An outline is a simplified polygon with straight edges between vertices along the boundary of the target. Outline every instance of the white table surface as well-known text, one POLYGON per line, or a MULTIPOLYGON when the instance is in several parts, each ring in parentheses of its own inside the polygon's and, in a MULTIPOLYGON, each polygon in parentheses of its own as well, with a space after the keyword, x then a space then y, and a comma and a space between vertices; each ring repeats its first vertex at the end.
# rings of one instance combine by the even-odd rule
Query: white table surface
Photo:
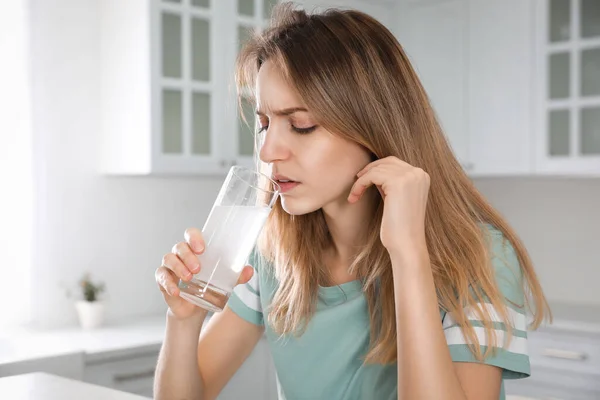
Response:
POLYGON ((73 399, 96 400, 149 400, 144 397, 82 382, 68 379, 45 373, 32 373, 0 378, 0 398, 14 400, 64 400, 73 399))

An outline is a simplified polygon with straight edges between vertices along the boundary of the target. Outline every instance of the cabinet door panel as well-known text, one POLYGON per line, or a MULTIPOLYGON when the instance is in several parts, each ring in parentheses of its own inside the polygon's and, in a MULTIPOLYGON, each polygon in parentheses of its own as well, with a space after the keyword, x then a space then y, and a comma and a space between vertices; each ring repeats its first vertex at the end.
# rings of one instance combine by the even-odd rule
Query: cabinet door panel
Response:
POLYGON ((161 43, 162 47, 162 76, 172 78, 182 78, 182 53, 184 49, 182 47, 182 24, 181 17, 182 16, 166 12, 161 14, 161 25, 162 39, 161 43))
POLYGON ((533 13, 531 2, 524 2, 520 0, 492 0, 484 2, 474 1, 469 2, 469 93, 469 108, 470 156, 474 174, 516 174, 527 173, 532 170, 531 137, 532 57, 533 39, 532 35, 533 13))
POLYGON ((404 22, 407 26, 406 37, 399 37, 413 65, 417 72, 437 114, 438 118, 459 161, 467 164, 469 156, 466 105, 466 37, 467 31, 466 4, 463 0, 422 6, 411 6, 406 8, 404 22))

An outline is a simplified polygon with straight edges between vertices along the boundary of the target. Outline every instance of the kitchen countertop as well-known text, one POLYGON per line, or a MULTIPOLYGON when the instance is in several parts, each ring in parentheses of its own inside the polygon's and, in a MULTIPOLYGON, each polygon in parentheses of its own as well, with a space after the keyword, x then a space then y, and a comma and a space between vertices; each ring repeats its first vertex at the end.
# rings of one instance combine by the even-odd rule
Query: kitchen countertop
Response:
POLYGON ((44 373, 32 373, 0 378, 0 394, 2 398, 14 400, 56 400, 75 399, 98 400, 147 400, 147 398, 103 387, 44 373))
MULTIPOLYGON (((92 330, 87 331, 77 327, 48 330, 39 330, 27 328, 18 328, 11 331, 4 331, 0 333, 0 364, 28 360, 56 355, 83 352, 86 364, 117 356, 127 357, 130 353, 151 352, 159 350, 164 338, 166 322, 166 314, 161 314, 135 318, 118 323, 114 323, 92 330)), ((585 333, 600 333, 600 305, 582 305, 553 302, 550 304, 554 317, 554 322, 550 325, 543 325, 542 329, 575 331, 585 333)))
POLYGON ((130 351, 143 352, 145 348, 149 351, 159 350, 164 337, 166 322, 166 314, 153 316, 144 317, 121 323, 115 323, 92 330, 87 331, 77 327, 49 330, 38 330, 23 328, 19 328, 9 332, 3 332, 0 336, 0 364, 23 361, 55 355, 84 352, 86 362, 93 362, 117 355, 127 356, 130 351))

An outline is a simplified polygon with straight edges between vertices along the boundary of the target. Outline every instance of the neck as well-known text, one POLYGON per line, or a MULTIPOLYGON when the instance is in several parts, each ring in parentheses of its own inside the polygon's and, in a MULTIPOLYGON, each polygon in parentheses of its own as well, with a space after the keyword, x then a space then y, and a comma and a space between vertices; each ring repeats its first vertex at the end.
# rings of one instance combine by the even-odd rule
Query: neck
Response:
POLYGON ((371 187, 364 194, 358 202, 351 204, 344 199, 339 202, 330 204, 322 208, 332 240, 332 246, 327 250, 328 258, 336 265, 344 265, 347 270, 354 257, 361 248, 363 246, 368 223, 373 215, 373 208, 379 195, 375 187, 371 187))

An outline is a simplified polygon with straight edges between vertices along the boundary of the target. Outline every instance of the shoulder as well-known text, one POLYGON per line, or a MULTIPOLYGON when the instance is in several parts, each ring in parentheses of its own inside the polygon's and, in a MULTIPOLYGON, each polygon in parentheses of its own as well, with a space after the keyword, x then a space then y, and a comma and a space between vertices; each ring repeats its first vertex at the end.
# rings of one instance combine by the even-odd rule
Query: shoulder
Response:
POLYGON ((523 283, 523 271, 516 251, 513 245, 505 236, 501 231, 489 224, 485 224, 484 229, 484 233, 487 237, 488 247, 490 258, 491 267, 493 268, 498 287, 506 299, 511 303, 522 306, 524 301, 523 283))
POLYGON ((276 278, 275 267, 268 259, 261 254, 259 250, 255 246, 248 260, 248 264, 252 266, 255 272, 256 281, 260 288, 261 295, 264 299, 268 299, 269 295, 272 295, 279 284, 276 278))

